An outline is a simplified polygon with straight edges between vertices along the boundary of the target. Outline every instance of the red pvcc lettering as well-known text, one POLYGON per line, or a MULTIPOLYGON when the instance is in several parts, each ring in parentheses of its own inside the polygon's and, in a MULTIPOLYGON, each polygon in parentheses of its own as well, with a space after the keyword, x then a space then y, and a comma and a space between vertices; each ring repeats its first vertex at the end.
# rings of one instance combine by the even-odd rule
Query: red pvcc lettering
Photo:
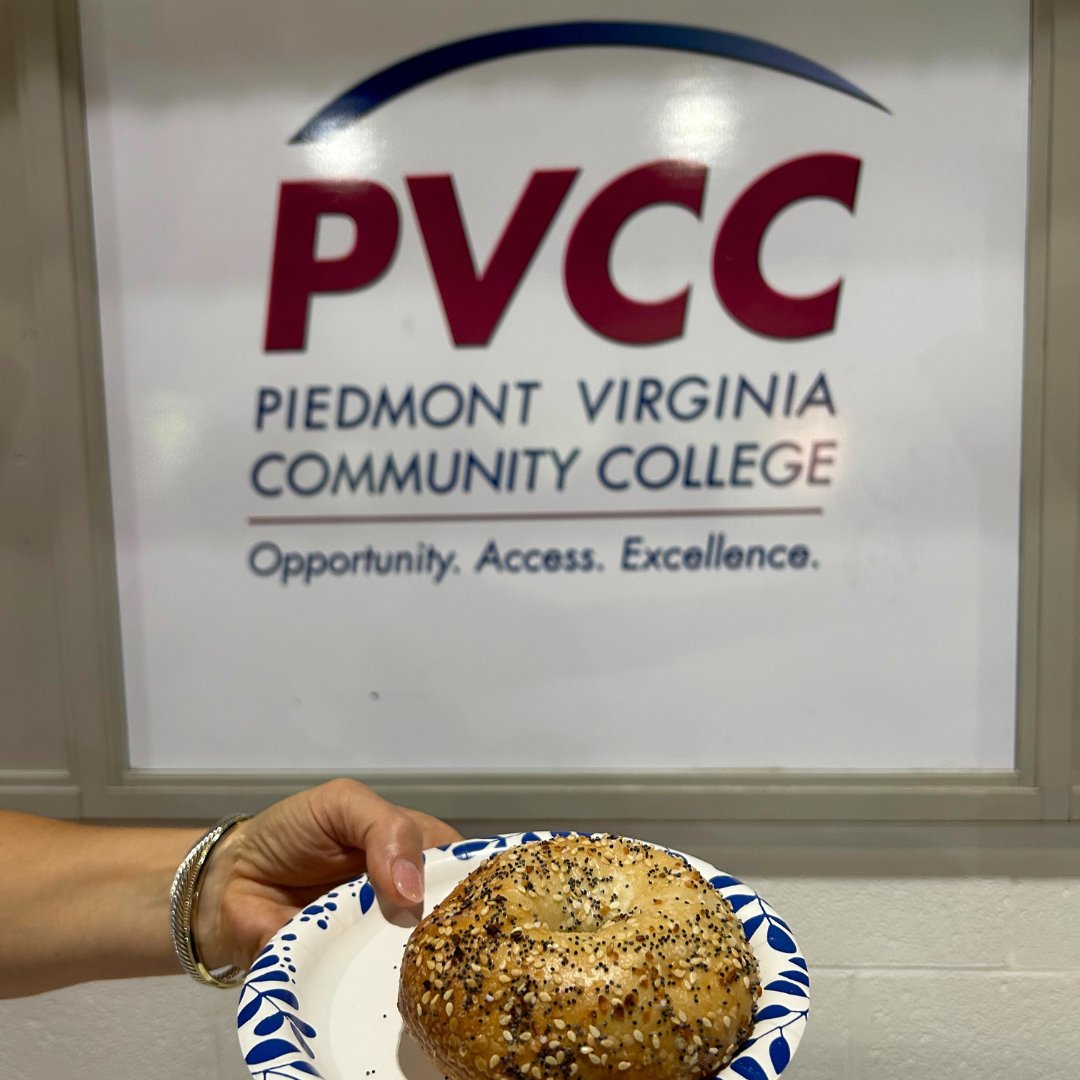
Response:
MULTIPOLYGON (((390 267, 401 234, 398 203, 387 187, 372 181, 300 181, 281 184, 264 345, 267 352, 304 350, 313 296, 354 292, 375 285, 390 267), (355 226, 355 243, 344 256, 321 260, 316 252, 319 217, 335 214, 349 218, 355 226)), ((453 343, 461 347, 486 347, 509 308, 580 171, 576 169, 537 170, 529 178, 482 270, 478 268, 451 175, 407 176, 405 181, 433 280, 453 343)), ((809 296, 788 296, 770 287, 761 268, 761 246, 766 232, 779 213, 801 199, 832 199, 853 214, 861 162, 848 154, 823 153, 801 157, 776 166, 750 184, 733 203, 717 231, 711 270, 716 295, 730 315, 748 331, 778 339, 808 338, 831 331, 836 323, 841 281, 809 296)), ((674 204, 700 218, 709 168, 699 163, 668 159, 641 165, 613 179, 588 202, 569 234, 563 264, 566 294, 576 314, 594 333, 623 344, 648 345, 676 339, 683 334, 692 286, 662 300, 644 301, 627 296, 614 284, 610 270, 612 248, 628 219, 655 206, 674 204)))

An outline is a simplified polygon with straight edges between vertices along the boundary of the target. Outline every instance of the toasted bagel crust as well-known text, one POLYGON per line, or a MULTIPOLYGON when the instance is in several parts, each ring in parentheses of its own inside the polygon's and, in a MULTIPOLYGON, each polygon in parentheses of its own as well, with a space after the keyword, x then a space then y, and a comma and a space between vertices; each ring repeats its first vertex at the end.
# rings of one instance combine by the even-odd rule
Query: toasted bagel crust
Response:
POLYGON ((405 948, 397 1002, 406 1027, 435 1067, 452 1080, 514 1077, 520 1080, 609 1080, 613 1077, 689 1080, 711 1076, 730 1061, 750 1030, 760 986, 757 963, 728 901, 685 861, 661 849, 622 837, 572 837, 525 843, 501 852, 479 865, 415 928, 405 948))

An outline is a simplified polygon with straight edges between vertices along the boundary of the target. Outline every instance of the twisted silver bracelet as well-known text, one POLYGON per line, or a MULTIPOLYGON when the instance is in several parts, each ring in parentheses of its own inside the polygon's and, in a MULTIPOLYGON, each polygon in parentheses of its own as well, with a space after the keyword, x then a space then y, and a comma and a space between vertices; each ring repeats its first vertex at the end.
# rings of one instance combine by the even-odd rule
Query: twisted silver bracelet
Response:
POLYGON ((208 858, 215 847, 233 827, 249 818, 247 814, 236 814, 223 819, 216 824, 194 845, 177 870, 170 891, 170 925, 173 946, 182 968, 199 983, 222 988, 237 986, 245 976, 244 969, 233 966, 217 973, 211 972, 200 959, 194 933, 202 873, 208 858))

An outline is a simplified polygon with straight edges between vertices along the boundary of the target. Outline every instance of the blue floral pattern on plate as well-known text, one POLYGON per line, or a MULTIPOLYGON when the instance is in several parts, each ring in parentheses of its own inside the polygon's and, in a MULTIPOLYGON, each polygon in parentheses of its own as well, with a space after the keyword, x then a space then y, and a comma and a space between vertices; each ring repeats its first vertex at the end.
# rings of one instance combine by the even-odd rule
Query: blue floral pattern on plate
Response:
MULTIPOLYGON (((296 915, 269 943, 253 964, 242 987, 238 1004, 237 1027, 244 1058, 254 1080, 306 1080, 324 1077, 319 1060, 329 1058, 329 1050, 320 1041, 320 1029, 313 1015, 305 1016, 296 974, 305 962, 298 955, 317 956, 341 933, 359 920, 382 917, 373 888, 365 875, 334 890, 296 915)), ((718 1074, 719 1080, 775 1080, 786 1069, 803 1034, 809 1013, 810 976, 789 924, 748 885, 691 857, 675 852, 697 867, 730 903, 742 922, 761 969, 762 989, 750 1037, 730 1064, 718 1074)), ((568 833, 527 832, 469 839, 426 853, 429 873, 438 864, 456 879, 466 876, 473 864, 509 847, 568 833)), ((331 1068, 332 1077, 347 1075, 331 1068)))

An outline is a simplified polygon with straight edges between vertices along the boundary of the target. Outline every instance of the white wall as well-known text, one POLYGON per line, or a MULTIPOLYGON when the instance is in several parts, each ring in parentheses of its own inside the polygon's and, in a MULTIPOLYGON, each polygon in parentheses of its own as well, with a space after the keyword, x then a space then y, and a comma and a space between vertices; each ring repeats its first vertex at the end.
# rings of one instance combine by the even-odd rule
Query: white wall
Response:
MULTIPOLYGON (((753 878, 753 885, 791 921, 810 963, 813 980, 811 1020, 803 1044, 785 1076, 795 1080, 950 1080, 990 1076, 1045 1080, 1075 1080, 1080 1073, 1080 877, 1013 880, 1005 877, 927 878, 753 878)), ((0 1004, 0 1076, 29 1080, 243 1080, 247 1077, 233 1029, 233 994, 199 988, 184 977, 89 985, 0 1004)))

